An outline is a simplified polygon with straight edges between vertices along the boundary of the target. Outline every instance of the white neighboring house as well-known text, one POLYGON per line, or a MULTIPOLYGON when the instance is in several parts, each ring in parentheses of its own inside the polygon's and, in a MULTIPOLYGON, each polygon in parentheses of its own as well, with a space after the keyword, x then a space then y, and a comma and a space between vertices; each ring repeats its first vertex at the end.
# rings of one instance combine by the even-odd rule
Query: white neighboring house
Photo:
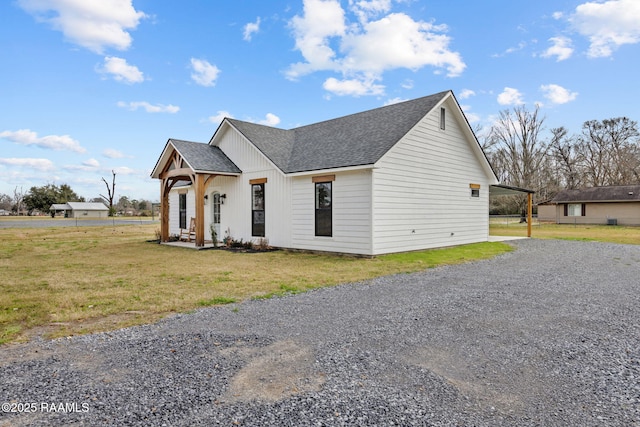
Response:
POLYGON ((63 204, 54 204, 50 207, 50 211, 54 211, 57 215, 58 212, 64 212, 64 217, 75 218, 108 218, 109 208, 102 203, 96 202, 68 202, 63 204))
POLYGON ((196 224, 196 246, 203 246, 205 241, 211 239, 210 227, 214 227, 219 241, 229 234, 233 239, 254 240, 265 237, 273 247, 367 255, 375 255, 487 241, 489 233, 488 209, 490 187, 499 183, 452 91, 440 93, 290 130, 284 130, 228 118, 224 119, 208 143, 201 143, 169 139, 150 176, 161 180, 162 241, 188 227, 192 216, 196 224))

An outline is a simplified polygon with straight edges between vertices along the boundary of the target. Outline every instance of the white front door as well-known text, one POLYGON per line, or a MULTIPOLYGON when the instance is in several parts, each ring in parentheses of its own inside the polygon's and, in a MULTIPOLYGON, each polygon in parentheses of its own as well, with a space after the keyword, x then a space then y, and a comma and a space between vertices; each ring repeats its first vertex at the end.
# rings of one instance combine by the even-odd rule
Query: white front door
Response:
POLYGON ((221 241, 222 239, 220 227, 221 213, 221 208, 220 210, 221 204, 220 193, 214 192, 212 195, 212 213, 214 229, 216 234, 216 240, 221 241))

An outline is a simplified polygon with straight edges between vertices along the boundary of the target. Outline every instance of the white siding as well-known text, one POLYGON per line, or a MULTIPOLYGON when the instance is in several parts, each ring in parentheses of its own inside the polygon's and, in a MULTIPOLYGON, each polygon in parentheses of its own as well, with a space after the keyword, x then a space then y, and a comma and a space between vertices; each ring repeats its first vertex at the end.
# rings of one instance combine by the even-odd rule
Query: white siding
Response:
MULTIPOLYGON (((244 137, 234 130, 229 129, 221 136, 218 145, 221 149, 243 172, 241 176, 235 177, 218 176, 211 181, 206 192, 210 198, 213 191, 217 191, 228 196, 221 207, 221 240, 225 235, 225 231, 229 230, 231 237, 238 240, 254 240, 258 239, 251 236, 251 191, 250 180, 254 179, 267 178, 265 186, 265 236, 269 241, 270 245, 280 247, 289 247, 291 243, 289 227, 290 221, 291 192, 290 179, 286 177, 251 144, 244 137)), ((211 222, 212 208, 210 202, 205 208, 205 221, 207 238, 209 238, 209 226, 211 222)))
MULTIPOLYGON (((333 237, 315 237, 315 185, 312 181, 312 175, 292 178, 292 199, 291 226, 292 242, 291 247, 297 249, 327 251, 360 254, 371 254, 371 171, 367 169, 352 172, 336 173, 332 186, 332 207, 333 237)), ((327 175, 320 172, 318 175, 327 175)))
POLYGON ((105 220, 108 216, 109 211, 107 210, 103 211, 87 210, 75 210, 75 208, 72 212, 72 218, 105 218, 105 220))
POLYGON ((477 158, 469 144, 477 142, 467 140, 461 129, 467 123, 458 123, 451 99, 443 105, 447 109, 445 130, 440 130, 440 108, 435 108, 410 132, 377 163, 373 175, 373 253, 378 254, 447 246, 488 240, 488 212, 489 180, 481 166, 481 159, 477 158), (470 187, 472 183, 481 185, 479 198, 471 197, 470 187))
POLYGON ((172 189, 169 194, 169 235, 180 235, 179 218, 179 193, 187 193, 186 225, 188 228, 191 217, 195 217, 195 194, 192 186, 180 187, 172 189))

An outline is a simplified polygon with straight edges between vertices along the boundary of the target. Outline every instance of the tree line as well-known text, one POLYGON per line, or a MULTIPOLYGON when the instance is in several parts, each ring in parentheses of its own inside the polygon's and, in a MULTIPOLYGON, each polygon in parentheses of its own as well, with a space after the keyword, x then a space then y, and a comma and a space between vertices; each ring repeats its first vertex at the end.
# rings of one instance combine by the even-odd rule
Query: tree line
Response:
MULTIPOLYGON (((640 135, 637 122, 626 117, 619 117, 601 120, 591 120, 584 122, 579 133, 572 134, 564 127, 552 128, 545 136, 544 117, 540 114, 539 107, 531 110, 522 105, 509 110, 502 111, 494 124, 480 140, 484 150, 499 180, 503 184, 534 190, 536 202, 551 200, 560 190, 599 186, 640 184, 640 135)), ((516 197, 492 199, 491 213, 497 214, 520 213, 524 207, 523 197, 516 197)))
MULTIPOLYGON (((500 182, 507 185, 534 190, 536 203, 551 200, 560 190, 597 186, 640 184, 640 135, 637 122, 626 117, 619 117, 601 120, 591 120, 584 122, 579 133, 572 134, 564 127, 553 128, 546 134, 544 125, 545 117, 541 115, 538 105, 532 111, 523 106, 518 106, 510 110, 502 110, 494 124, 487 133, 479 129, 475 129, 487 157, 500 182)), ((32 187, 26 194, 16 188, 14 195, 0 194, 0 209, 22 212, 23 207, 31 214, 36 211, 48 212, 51 204, 85 200, 77 195, 67 184, 60 185, 48 184, 40 187, 32 187)), ((123 195, 115 203, 115 173, 111 185, 103 178, 108 195, 90 200, 105 203, 110 209, 110 214, 134 215, 150 213, 152 207, 150 201, 131 199, 123 195)), ((521 213, 525 205, 523 196, 492 198, 491 214, 504 214, 521 213)))
MULTIPOLYGON (((26 193, 21 189, 16 188, 13 195, 0 193, 0 209, 15 214, 25 214, 29 215, 38 214, 49 214, 51 205, 54 204, 63 204, 69 202, 97 202, 102 203, 109 207, 109 199, 102 196, 87 200, 83 197, 78 195, 68 184, 64 184, 58 185, 49 183, 42 186, 33 186, 26 193)), ((139 216, 151 216, 152 202, 148 200, 140 199, 131 199, 126 196, 120 196, 117 202, 112 201, 111 215, 139 216)), ((109 196, 112 197, 113 193, 109 191, 109 196)))

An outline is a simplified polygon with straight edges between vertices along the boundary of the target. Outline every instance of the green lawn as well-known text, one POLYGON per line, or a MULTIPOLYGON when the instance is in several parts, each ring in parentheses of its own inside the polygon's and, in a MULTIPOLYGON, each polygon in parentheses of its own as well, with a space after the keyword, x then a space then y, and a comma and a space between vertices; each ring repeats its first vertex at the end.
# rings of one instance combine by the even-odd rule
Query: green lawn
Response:
POLYGON ((236 303, 248 299, 267 298, 306 291, 314 288, 370 279, 377 276, 416 271, 440 265, 458 263, 491 257, 511 250, 511 246, 503 243, 483 243, 450 248, 384 256, 371 259, 280 251, 256 253, 235 253, 219 250, 198 251, 147 242, 156 237, 158 224, 141 224, 101 227, 3 228, 0 232, 0 343, 23 341, 36 336, 53 337, 107 330, 151 322, 173 313, 186 312, 206 306, 228 304, 235 311, 241 310, 236 303))

